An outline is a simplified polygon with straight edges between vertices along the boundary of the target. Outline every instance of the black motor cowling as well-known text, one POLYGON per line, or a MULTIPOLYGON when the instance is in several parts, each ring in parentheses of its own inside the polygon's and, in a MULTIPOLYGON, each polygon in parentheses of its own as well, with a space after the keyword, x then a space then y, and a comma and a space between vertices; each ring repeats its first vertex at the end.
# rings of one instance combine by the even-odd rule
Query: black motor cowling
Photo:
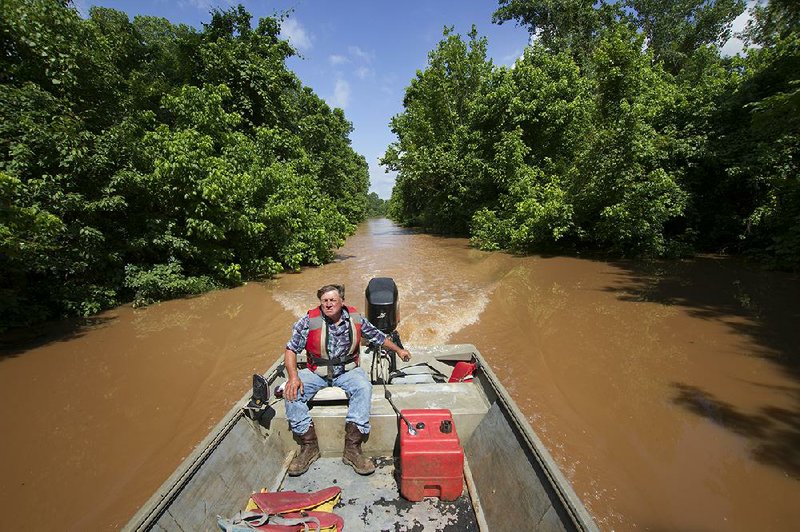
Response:
POLYGON ((394 332, 397 326, 398 318, 398 290, 396 285, 392 278, 384 277, 377 277, 370 280, 365 291, 367 319, 380 330, 388 335, 394 332))

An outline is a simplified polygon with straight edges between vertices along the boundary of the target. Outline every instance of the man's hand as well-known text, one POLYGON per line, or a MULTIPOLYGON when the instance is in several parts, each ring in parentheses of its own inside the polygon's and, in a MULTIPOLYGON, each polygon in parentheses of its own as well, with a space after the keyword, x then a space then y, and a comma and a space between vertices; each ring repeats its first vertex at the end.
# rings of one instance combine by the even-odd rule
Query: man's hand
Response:
POLYGON ((285 400, 290 401, 294 401, 303 394, 303 385, 301 380, 296 376, 289 378, 286 383, 284 389, 284 396, 285 400))
POLYGON ((403 361, 407 361, 411 359, 411 354, 407 349, 402 348, 393 341, 391 339, 388 335, 384 341, 383 346, 384 346, 396 352, 400 356, 403 361))
POLYGON ((303 394, 303 385, 298 375, 297 360, 296 353, 287 348, 284 354, 284 363, 288 376, 287 381, 284 387, 284 398, 288 401, 293 401, 303 394))

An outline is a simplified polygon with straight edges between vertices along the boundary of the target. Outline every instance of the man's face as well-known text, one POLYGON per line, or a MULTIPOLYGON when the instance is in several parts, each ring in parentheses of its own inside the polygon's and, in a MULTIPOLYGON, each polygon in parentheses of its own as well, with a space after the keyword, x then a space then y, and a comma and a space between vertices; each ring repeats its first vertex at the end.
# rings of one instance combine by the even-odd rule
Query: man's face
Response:
POLYGON ((343 304, 343 300, 340 296, 337 290, 331 290, 324 293, 320 299, 322 311, 329 319, 338 320, 340 317, 343 304))

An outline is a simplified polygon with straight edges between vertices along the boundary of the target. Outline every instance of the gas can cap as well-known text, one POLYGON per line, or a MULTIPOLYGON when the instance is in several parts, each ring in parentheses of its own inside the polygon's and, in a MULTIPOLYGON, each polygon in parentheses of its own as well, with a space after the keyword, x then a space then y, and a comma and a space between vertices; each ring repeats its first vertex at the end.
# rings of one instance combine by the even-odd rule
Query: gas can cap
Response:
POLYGON ((448 434, 452 432, 452 421, 450 420, 442 420, 440 424, 440 432, 443 433, 448 434))

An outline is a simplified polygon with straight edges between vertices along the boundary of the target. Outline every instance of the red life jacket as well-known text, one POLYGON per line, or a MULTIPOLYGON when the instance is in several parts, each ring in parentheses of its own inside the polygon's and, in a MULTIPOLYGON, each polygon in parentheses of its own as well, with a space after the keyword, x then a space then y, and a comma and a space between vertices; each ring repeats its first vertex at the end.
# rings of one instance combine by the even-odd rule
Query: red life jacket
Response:
POLYGON ((348 306, 350 333, 350 347, 345 357, 331 362, 327 348, 328 322, 322 314, 320 307, 316 307, 308 311, 309 323, 309 331, 305 347, 307 355, 307 368, 323 377, 332 377, 333 365, 344 365, 346 372, 358 366, 361 335, 361 314, 353 307, 348 306))

